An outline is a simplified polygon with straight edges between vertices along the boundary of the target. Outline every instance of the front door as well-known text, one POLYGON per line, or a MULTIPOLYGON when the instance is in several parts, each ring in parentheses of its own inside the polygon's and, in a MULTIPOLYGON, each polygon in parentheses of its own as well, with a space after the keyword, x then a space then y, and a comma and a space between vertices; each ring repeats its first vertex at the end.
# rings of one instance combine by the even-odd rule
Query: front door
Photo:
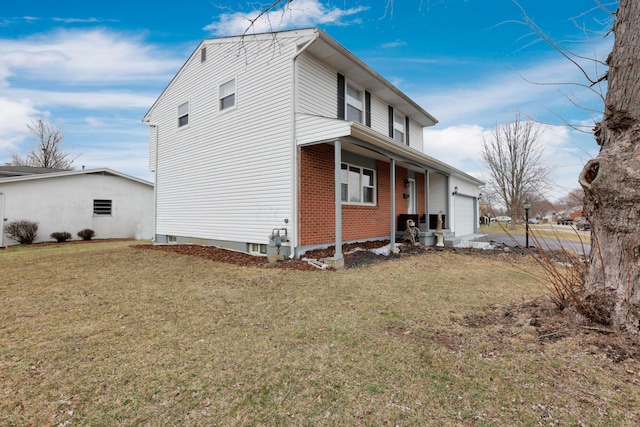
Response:
POLYGON ((410 178, 408 179, 409 183, 408 194, 409 194, 408 205, 408 214, 417 214, 417 198, 416 183, 415 179, 410 178))

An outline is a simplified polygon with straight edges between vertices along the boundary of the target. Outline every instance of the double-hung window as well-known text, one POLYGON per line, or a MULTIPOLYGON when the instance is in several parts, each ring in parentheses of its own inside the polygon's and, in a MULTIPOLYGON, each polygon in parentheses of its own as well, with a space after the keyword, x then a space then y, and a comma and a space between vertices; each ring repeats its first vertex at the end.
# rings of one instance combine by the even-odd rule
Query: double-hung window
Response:
POLYGON ((401 114, 397 112, 394 112, 393 129, 393 138, 397 141, 401 143, 405 143, 405 136, 406 132, 405 127, 405 117, 401 114))
POLYGON ((178 106, 178 127, 186 126, 189 122, 189 103, 188 101, 178 106))
POLYGON ((375 171, 370 169, 344 163, 341 163, 341 201, 344 203, 356 204, 373 205, 376 203, 375 196, 375 171))
POLYGON ((348 83, 347 82, 346 89, 346 120, 351 121, 363 122, 364 100, 364 93, 363 91, 348 83))
POLYGON ((236 94, 236 80, 232 79, 223 84, 219 88, 219 107, 221 111, 231 108, 235 106, 236 94))

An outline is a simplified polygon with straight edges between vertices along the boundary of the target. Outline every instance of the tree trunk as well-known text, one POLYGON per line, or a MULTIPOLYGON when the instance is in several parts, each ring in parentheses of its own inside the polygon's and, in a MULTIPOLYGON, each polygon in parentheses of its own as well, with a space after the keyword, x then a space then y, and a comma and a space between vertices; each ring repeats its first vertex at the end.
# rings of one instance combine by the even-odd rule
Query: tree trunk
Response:
POLYGON ((597 124, 594 130, 596 141, 601 146, 599 155, 587 163, 580 175, 580 183, 585 191, 585 212, 592 225, 590 261, 585 278, 586 301, 590 302, 591 311, 587 315, 597 320, 617 326, 636 334, 640 332, 640 117, 640 0, 620 0, 613 31, 615 39, 613 49, 607 60, 609 68, 607 79, 608 85, 602 122, 597 124))

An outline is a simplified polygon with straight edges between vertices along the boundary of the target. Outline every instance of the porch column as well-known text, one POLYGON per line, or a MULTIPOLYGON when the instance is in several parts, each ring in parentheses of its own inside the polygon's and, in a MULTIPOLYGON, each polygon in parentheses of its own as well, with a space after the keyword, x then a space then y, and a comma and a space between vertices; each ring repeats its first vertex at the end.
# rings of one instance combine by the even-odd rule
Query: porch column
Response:
POLYGON ((392 157, 390 160, 390 202, 391 212, 390 243, 390 247, 393 251, 396 247, 395 239, 396 229, 396 213, 395 190, 396 170, 395 161, 392 157))
POLYGON ((344 267, 344 260, 342 250, 342 212, 341 189, 341 141, 337 139, 334 143, 334 161, 335 165, 334 169, 335 191, 335 252, 333 257, 325 259, 325 262, 330 266, 336 268, 340 268, 344 267))
POLYGON ((426 170, 424 171, 425 177, 424 181, 425 189, 425 231, 429 231, 429 198, 430 194, 429 187, 429 172, 430 171, 426 170))

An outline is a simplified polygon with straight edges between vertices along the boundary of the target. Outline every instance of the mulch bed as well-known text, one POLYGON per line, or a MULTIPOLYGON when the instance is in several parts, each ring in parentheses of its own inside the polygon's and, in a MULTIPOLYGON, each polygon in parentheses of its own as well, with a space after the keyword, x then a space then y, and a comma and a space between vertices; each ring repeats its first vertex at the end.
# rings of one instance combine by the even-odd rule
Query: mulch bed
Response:
MULTIPOLYGON (((194 256, 214 261, 243 266, 248 266, 285 269, 290 270, 316 271, 319 269, 300 259, 290 259, 274 264, 267 264, 265 258, 219 248, 211 246, 180 244, 165 244, 161 245, 136 245, 135 248, 147 249, 194 256)), ((435 247, 401 245, 399 254, 377 255, 369 250, 379 248, 389 244, 389 241, 375 241, 342 245, 345 263, 345 268, 361 268, 380 262, 435 251, 435 247)), ((319 260, 333 256, 335 251, 335 246, 329 248, 309 251, 302 257, 319 260)))

